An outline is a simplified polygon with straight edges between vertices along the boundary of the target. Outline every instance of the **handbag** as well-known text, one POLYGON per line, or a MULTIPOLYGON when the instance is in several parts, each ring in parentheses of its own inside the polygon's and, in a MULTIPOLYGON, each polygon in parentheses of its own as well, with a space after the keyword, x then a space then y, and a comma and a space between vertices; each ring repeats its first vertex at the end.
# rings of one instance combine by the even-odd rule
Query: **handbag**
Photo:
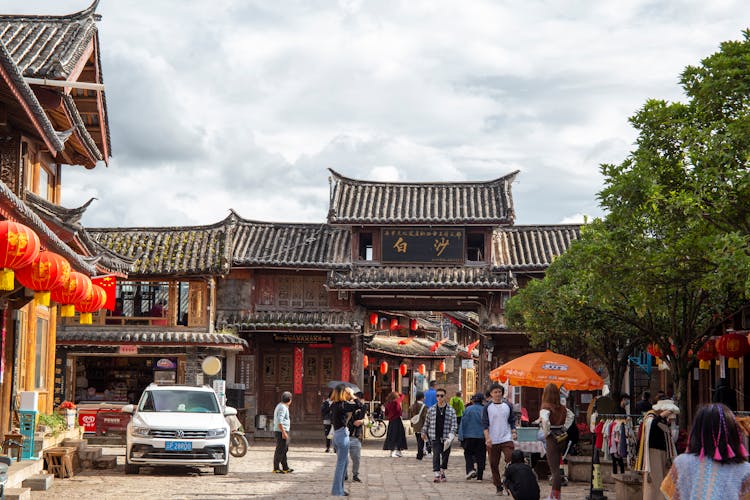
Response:
POLYGON ((423 404, 418 413, 410 418, 410 421, 412 425, 416 425, 420 420, 423 410, 424 412, 425 405, 423 404))
POLYGON ((550 429, 550 435, 555 438, 558 445, 564 444, 568 439, 568 434, 566 429, 562 427, 558 428, 554 427, 550 429))

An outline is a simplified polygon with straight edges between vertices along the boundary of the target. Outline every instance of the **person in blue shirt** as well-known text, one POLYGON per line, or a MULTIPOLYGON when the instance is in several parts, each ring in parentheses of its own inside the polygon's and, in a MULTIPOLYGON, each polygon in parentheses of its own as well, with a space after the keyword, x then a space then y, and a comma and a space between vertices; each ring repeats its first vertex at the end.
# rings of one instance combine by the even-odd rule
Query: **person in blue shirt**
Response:
POLYGON ((437 382, 436 380, 432 380, 429 384, 429 389, 425 393, 424 403, 428 409, 429 408, 437 404, 436 389, 435 389, 437 382))
POLYGON ((282 392, 281 402, 278 403, 274 411, 274 432, 276 440, 276 448, 274 454, 274 464, 273 473, 283 473, 287 474, 293 472, 293 469, 289 468, 287 461, 287 456, 290 426, 290 416, 289 409, 292 399, 292 395, 289 391, 282 392))
POLYGON ((469 406, 465 408, 459 429, 458 438, 461 443, 464 450, 464 454, 467 480, 475 478, 480 481, 483 480, 483 474, 486 463, 486 446, 482 421, 482 417, 484 410, 483 403, 484 397, 481 392, 475 394, 472 398, 472 402, 469 406), (473 467, 476 463, 476 469, 473 467))

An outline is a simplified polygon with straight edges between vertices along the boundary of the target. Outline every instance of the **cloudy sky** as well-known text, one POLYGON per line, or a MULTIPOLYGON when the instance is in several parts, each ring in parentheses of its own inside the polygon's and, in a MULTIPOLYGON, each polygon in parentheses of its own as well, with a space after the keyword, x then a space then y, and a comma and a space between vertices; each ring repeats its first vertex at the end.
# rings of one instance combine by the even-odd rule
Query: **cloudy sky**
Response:
MULTIPOLYGON (((580 222, 584 215, 601 216, 595 194, 603 187, 598 165, 623 161, 636 137, 627 120, 648 98, 682 100, 678 77, 683 68, 718 50, 721 41, 740 38, 750 12, 747 1, 574 1, 314 0, 101 0, 99 26, 113 153, 109 168, 102 163, 93 172, 66 166, 63 181, 63 204, 72 208, 95 196, 98 200, 82 221, 89 226, 139 226, 209 224, 223 219, 231 207, 248 220, 322 222, 328 209, 328 167, 350 177, 389 181, 443 181, 490 180, 520 169, 513 190, 518 224, 580 222)), ((6 13, 70 13, 89 6, 89 0, 1 0, 6 13)))

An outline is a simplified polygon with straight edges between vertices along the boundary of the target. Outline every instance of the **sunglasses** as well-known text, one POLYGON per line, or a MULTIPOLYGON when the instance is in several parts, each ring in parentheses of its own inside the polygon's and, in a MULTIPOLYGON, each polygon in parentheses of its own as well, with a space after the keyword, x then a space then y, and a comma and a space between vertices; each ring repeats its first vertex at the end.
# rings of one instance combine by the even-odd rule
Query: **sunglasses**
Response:
POLYGON ((437 394, 436 397, 440 398, 444 398, 446 396, 443 394, 437 394))

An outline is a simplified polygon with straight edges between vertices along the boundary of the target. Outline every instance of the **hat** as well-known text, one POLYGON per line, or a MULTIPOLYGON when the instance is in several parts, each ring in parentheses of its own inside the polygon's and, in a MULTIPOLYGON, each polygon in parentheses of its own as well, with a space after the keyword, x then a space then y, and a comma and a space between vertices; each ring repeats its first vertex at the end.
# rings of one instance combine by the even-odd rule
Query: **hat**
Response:
POLYGON ((484 396, 480 391, 472 396, 472 402, 483 402, 484 400, 484 396))
POLYGON ((679 414, 680 410, 678 406, 674 403, 674 401, 670 399, 664 399, 659 401, 653 405, 652 410, 659 412, 665 411, 669 411, 675 414, 679 414))

